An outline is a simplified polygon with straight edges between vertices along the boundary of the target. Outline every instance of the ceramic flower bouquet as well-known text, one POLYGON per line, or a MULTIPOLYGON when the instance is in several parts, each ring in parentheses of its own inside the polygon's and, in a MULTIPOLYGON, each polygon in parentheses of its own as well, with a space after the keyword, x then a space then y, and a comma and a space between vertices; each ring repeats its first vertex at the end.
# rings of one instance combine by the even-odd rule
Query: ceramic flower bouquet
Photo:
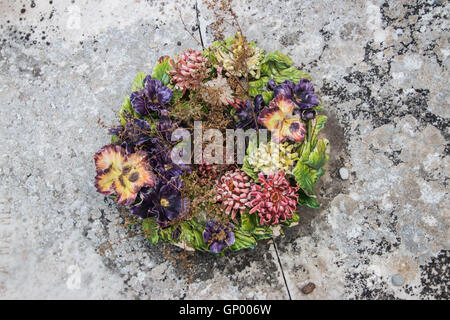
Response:
POLYGON ((282 226, 289 227, 301 221, 302 206, 319 207, 312 187, 324 173, 323 167, 328 159, 327 151, 328 141, 317 137, 327 118, 319 113, 322 109, 309 76, 294 67, 291 58, 277 51, 266 53, 238 32, 235 36, 214 43, 202 52, 189 49, 173 58, 161 57, 150 75, 138 74, 133 84, 130 95, 125 98, 120 113, 120 125, 110 129, 111 144, 103 147, 94 155, 97 174, 94 184, 99 192, 112 198, 142 222, 142 229, 149 241, 155 244, 161 241, 170 242, 185 248, 222 254, 227 250, 235 251, 256 246, 257 240, 270 238, 279 233, 282 226), (242 138, 235 149, 234 141, 242 138), (222 138, 227 135, 226 147, 222 138))

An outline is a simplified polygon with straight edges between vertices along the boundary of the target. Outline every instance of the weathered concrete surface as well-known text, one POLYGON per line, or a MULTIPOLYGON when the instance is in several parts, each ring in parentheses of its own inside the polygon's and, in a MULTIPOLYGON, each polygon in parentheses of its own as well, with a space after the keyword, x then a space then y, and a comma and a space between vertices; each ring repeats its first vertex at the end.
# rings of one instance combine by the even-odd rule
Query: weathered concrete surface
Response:
MULTIPOLYGON (((173 8, 175 1, 10 1, 0 2, 0 135, 4 152, 0 157, 0 298, 130 298, 149 299, 210 298, 287 299, 288 294, 273 244, 262 242, 255 251, 234 253, 219 259, 205 253, 183 258, 179 249, 150 246, 139 234, 122 227, 124 219, 112 203, 105 203, 93 186, 93 153, 109 141, 105 131, 97 122, 98 118, 110 126, 135 74, 139 71, 149 71, 160 55, 172 55, 197 43, 185 32, 173 8)), ((311 75, 330 117, 325 133, 332 145, 328 173, 317 188, 323 208, 319 211, 305 210, 301 213, 302 222, 276 241, 289 292, 293 299, 350 298, 448 299, 450 278, 449 202, 447 181, 449 174, 448 141, 449 94, 448 53, 448 3, 443 1, 235 1, 235 9, 248 36, 266 50, 280 49, 311 75), (314 282, 317 288, 308 296, 300 291, 307 282, 314 282), (344 166, 350 171, 349 180, 341 181, 338 172, 344 166), (394 286, 391 277, 398 274, 403 277, 403 286, 394 286)), ((211 41, 210 29, 211 15, 199 2, 200 26, 206 45, 211 41)), ((180 6, 188 29, 196 26, 195 1, 189 1, 180 6)))

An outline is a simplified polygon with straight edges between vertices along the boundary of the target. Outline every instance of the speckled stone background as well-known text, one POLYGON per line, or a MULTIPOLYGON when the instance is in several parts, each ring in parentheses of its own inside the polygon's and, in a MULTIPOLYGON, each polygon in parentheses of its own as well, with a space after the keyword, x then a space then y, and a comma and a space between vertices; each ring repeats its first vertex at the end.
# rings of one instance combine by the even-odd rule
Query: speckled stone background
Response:
MULTIPOLYGON (((276 239, 279 261, 273 243, 263 240, 254 251, 243 251, 218 258, 202 253, 182 258, 182 250, 150 246, 136 230, 127 230, 116 207, 97 194, 93 185, 94 169, 92 154, 109 141, 106 130, 96 122, 100 118, 107 126, 112 124, 137 71, 149 72, 160 55, 172 55, 198 44, 185 32, 174 8, 175 1, 93 0, 24 1, 4 0, 0 2, 0 131, 2 150, 0 157, 0 298, 186 299, 326 299, 449 299, 450 274, 448 121, 449 117, 449 4, 443 0, 410 1, 316 1, 233 1, 246 35, 267 51, 278 49, 292 57, 297 65, 312 75, 314 84, 327 110, 329 121, 324 133, 331 142, 331 152, 326 174, 317 189, 323 207, 319 210, 301 210, 301 225, 287 230, 285 236, 276 239), (307 296, 300 290, 311 281, 317 287, 307 296), (339 169, 344 167, 350 172, 348 181, 340 178, 339 169)), ((187 25, 197 36, 200 28, 205 44, 211 43, 211 14, 199 0, 199 29, 194 0, 179 4, 187 25)))

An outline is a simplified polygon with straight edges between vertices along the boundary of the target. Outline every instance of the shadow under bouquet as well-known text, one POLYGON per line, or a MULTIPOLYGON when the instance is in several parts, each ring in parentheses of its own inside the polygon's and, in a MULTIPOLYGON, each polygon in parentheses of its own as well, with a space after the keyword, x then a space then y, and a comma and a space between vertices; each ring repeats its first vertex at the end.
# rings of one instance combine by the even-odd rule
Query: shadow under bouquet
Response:
POLYGON ((123 102, 119 117, 119 125, 110 129, 111 143, 100 149, 94 156, 96 169, 95 186, 99 192, 113 199, 141 223, 143 232, 151 243, 169 242, 189 250, 207 251, 221 255, 227 250, 235 251, 256 246, 258 240, 271 238, 282 232, 282 226, 289 227, 301 222, 301 206, 320 208, 313 190, 315 184, 324 173, 323 167, 327 161, 328 140, 317 137, 328 118, 318 113, 323 110, 308 75, 294 67, 291 58, 277 51, 266 53, 239 33, 222 41, 216 41, 202 51, 189 49, 172 58, 166 56, 159 59, 150 75, 139 73, 135 79, 130 92, 123 102))

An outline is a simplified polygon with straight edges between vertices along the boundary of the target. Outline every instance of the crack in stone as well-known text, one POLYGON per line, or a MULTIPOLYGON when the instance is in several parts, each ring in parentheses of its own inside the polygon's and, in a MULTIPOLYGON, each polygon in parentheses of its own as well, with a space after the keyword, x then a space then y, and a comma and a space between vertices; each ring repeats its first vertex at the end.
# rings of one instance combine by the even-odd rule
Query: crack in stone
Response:
POLYGON ((198 8, 198 3, 196 0, 195 7, 196 13, 196 17, 198 29, 200 40, 202 47, 202 49, 205 49, 202 34, 201 29, 199 16, 200 12, 198 8))
POLYGON ((274 238, 272 237, 273 246, 274 246, 277 257, 277 258, 281 271, 285 286, 288 294, 289 300, 293 300, 292 299, 289 288, 287 282, 282 265, 281 260, 279 256, 278 249, 275 242, 274 238))

